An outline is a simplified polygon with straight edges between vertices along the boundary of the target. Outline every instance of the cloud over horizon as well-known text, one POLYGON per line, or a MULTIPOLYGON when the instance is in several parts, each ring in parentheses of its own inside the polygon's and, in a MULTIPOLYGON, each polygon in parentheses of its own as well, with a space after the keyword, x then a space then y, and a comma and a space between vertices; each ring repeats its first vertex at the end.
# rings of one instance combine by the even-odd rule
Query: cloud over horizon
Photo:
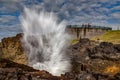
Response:
POLYGON ((34 7, 40 9, 45 9, 45 10, 50 12, 52 11, 57 15, 60 20, 64 20, 67 21, 68 24, 79 24, 88 23, 97 25, 108 26, 112 27, 113 29, 117 29, 120 25, 120 0, 0 0, 0 28, 4 28, 5 26, 9 27, 10 26, 14 26, 16 28, 20 27, 20 24, 19 17, 23 12, 23 6, 32 7, 34 7))

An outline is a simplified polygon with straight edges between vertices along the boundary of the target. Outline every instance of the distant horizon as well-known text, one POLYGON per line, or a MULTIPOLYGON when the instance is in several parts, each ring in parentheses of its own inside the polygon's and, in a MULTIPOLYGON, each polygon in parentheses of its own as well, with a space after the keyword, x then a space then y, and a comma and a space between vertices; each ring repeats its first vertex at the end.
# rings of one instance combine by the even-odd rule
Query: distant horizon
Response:
MULTIPOLYGON (((23 33, 22 29, 20 28, 18 32, 18 29, 16 33, 15 31, 14 33, 1 36, 0 37, 0 41, 1 43, 1 39, 9 37, 11 37, 15 36, 20 33, 23 33)), ((66 27, 70 25, 74 26, 75 25, 79 26, 82 25, 88 25, 89 23, 84 24, 86 23, 82 24, 67 24, 66 27)), ((106 27, 111 28, 113 29, 111 30, 115 30, 111 27, 107 26, 102 26, 100 27, 104 27, 108 28, 106 27)), ((91 24, 89 25, 99 26, 101 25, 97 25, 91 24)), ((114 29, 116 30, 120 30, 120 28, 116 28, 118 29, 114 29)), ((0 33, 2 33, 1 31, 0 33)))
POLYGON ((65 21, 67 25, 71 24, 72 25, 84 24, 87 23, 96 25, 112 27, 113 30, 117 30, 119 28, 120 30, 120 0, 0 0, 0 37, 3 37, 15 35, 17 33, 21 32, 21 26, 19 18, 23 13, 24 9, 24 7, 33 8, 33 10, 36 9, 40 10, 38 11, 44 10, 48 12, 52 12, 55 13, 60 21, 65 21))
MULTIPOLYGON (((3 36, 0 36, 0 43, 3 38, 13 37, 17 35, 18 34, 23 33, 22 28, 20 31, 15 33, 15 34, 3 36)), ((71 24, 72 26, 77 25, 77 26, 82 25, 84 24, 71 24)), ((88 25, 88 23, 87 23, 83 25, 88 25)), ((69 25, 70 24, 66 25, 66 27, 69 26, 69 25)), ((93 25, 95 26, 99 26, 100 25, 93 25)), ((101 26, 102 27, 106 27, 107 28, 106 26, 101 26)), ((108 27, 108 28, 112 28, 112 27, 108 27)), ((120 30, 120 28, 118 29, 116 30, 120 30)), ((90 25, 91 25, 91 24, 90 23, 90 25)), ((112 30, 113 30, 114 29, 112 29, 112 30)))

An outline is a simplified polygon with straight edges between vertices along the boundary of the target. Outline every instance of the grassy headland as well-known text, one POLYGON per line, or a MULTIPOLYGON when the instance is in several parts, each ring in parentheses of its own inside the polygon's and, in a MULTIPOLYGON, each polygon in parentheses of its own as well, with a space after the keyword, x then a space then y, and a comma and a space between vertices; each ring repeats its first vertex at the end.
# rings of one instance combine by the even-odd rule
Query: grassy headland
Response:
POLYGON ((93 37, 92 40, 99 40, 101 42, 106 41, 107 42, 111 42, 115 44, 120 44, 120 30, 113 30, 109 31, 104 34, 100 36, 93 37))

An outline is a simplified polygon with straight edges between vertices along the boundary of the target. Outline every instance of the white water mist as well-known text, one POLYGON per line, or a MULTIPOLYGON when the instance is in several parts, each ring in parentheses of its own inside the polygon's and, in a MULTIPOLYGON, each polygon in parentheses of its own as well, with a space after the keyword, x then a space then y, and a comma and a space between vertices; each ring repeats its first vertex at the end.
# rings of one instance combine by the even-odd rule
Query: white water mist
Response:
POLYGON ((20 18, 24 35, 22 40, 25 44, 27 48, 28 57, 29 65, 34 68, 40 70, 45 70, 55 75, 59 76, 60 74, 64 74, 64 73, 69 71, 71 66, 69 57, 66 55, 65 50, 67 48, 69 41, 70 37, 65 31, 66 26, 64 22, 59 23, 57 20, 57 18, 53 13, 43 12, 38 12, 37 10, 33 10, 31 9, 25 8, 24 13, 20 18))

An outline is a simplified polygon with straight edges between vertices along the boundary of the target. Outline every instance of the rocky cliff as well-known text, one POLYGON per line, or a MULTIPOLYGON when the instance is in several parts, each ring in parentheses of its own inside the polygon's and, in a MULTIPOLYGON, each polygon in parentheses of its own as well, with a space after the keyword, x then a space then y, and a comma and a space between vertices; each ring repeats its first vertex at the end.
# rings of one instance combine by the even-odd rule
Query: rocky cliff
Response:
POLYGON ((69 27, 71 28, 67 28, 67 32, 68 31, 71 36, 72 34, 72 38, 76 39, 85 38, 89 38, 89 39, 96 36, 100 36, 106 32, 108 31, 108 30, 97 28, 90 28, 84 27, 86 28, 82 27, 69 27))
POLYGON ((59 76, 54 76, 49 73, 45 71, 39 71, 32 68, 23 64, 27 64, 27 58, 25 53, 22 47, 20 39, 21 39, 22 35, 23 34, 19 34, 14 37, 4 38, 0 44, 1 59, 0 62, 0 80, 120 80, 120 44, 114 44, 106 42, 99 43, 94 41, 90 41, 89 39, 81 39, 77 44, 69 46, 69 47, 66 51, 66 52, 71 58, 71 63, 73 67, 72 68, 71 72, 65 73, 58 77, 59 76))
POLYGON ((1 57, 5 59, 11 60, 12 61, 23 64, 27 64, 26 55, 22 47, 21 41, 22 35, 23 34, 17 34, 16 36, 12 37, 4 38, 1 40, 0 47, 0 53, 2 54, 1 57))

